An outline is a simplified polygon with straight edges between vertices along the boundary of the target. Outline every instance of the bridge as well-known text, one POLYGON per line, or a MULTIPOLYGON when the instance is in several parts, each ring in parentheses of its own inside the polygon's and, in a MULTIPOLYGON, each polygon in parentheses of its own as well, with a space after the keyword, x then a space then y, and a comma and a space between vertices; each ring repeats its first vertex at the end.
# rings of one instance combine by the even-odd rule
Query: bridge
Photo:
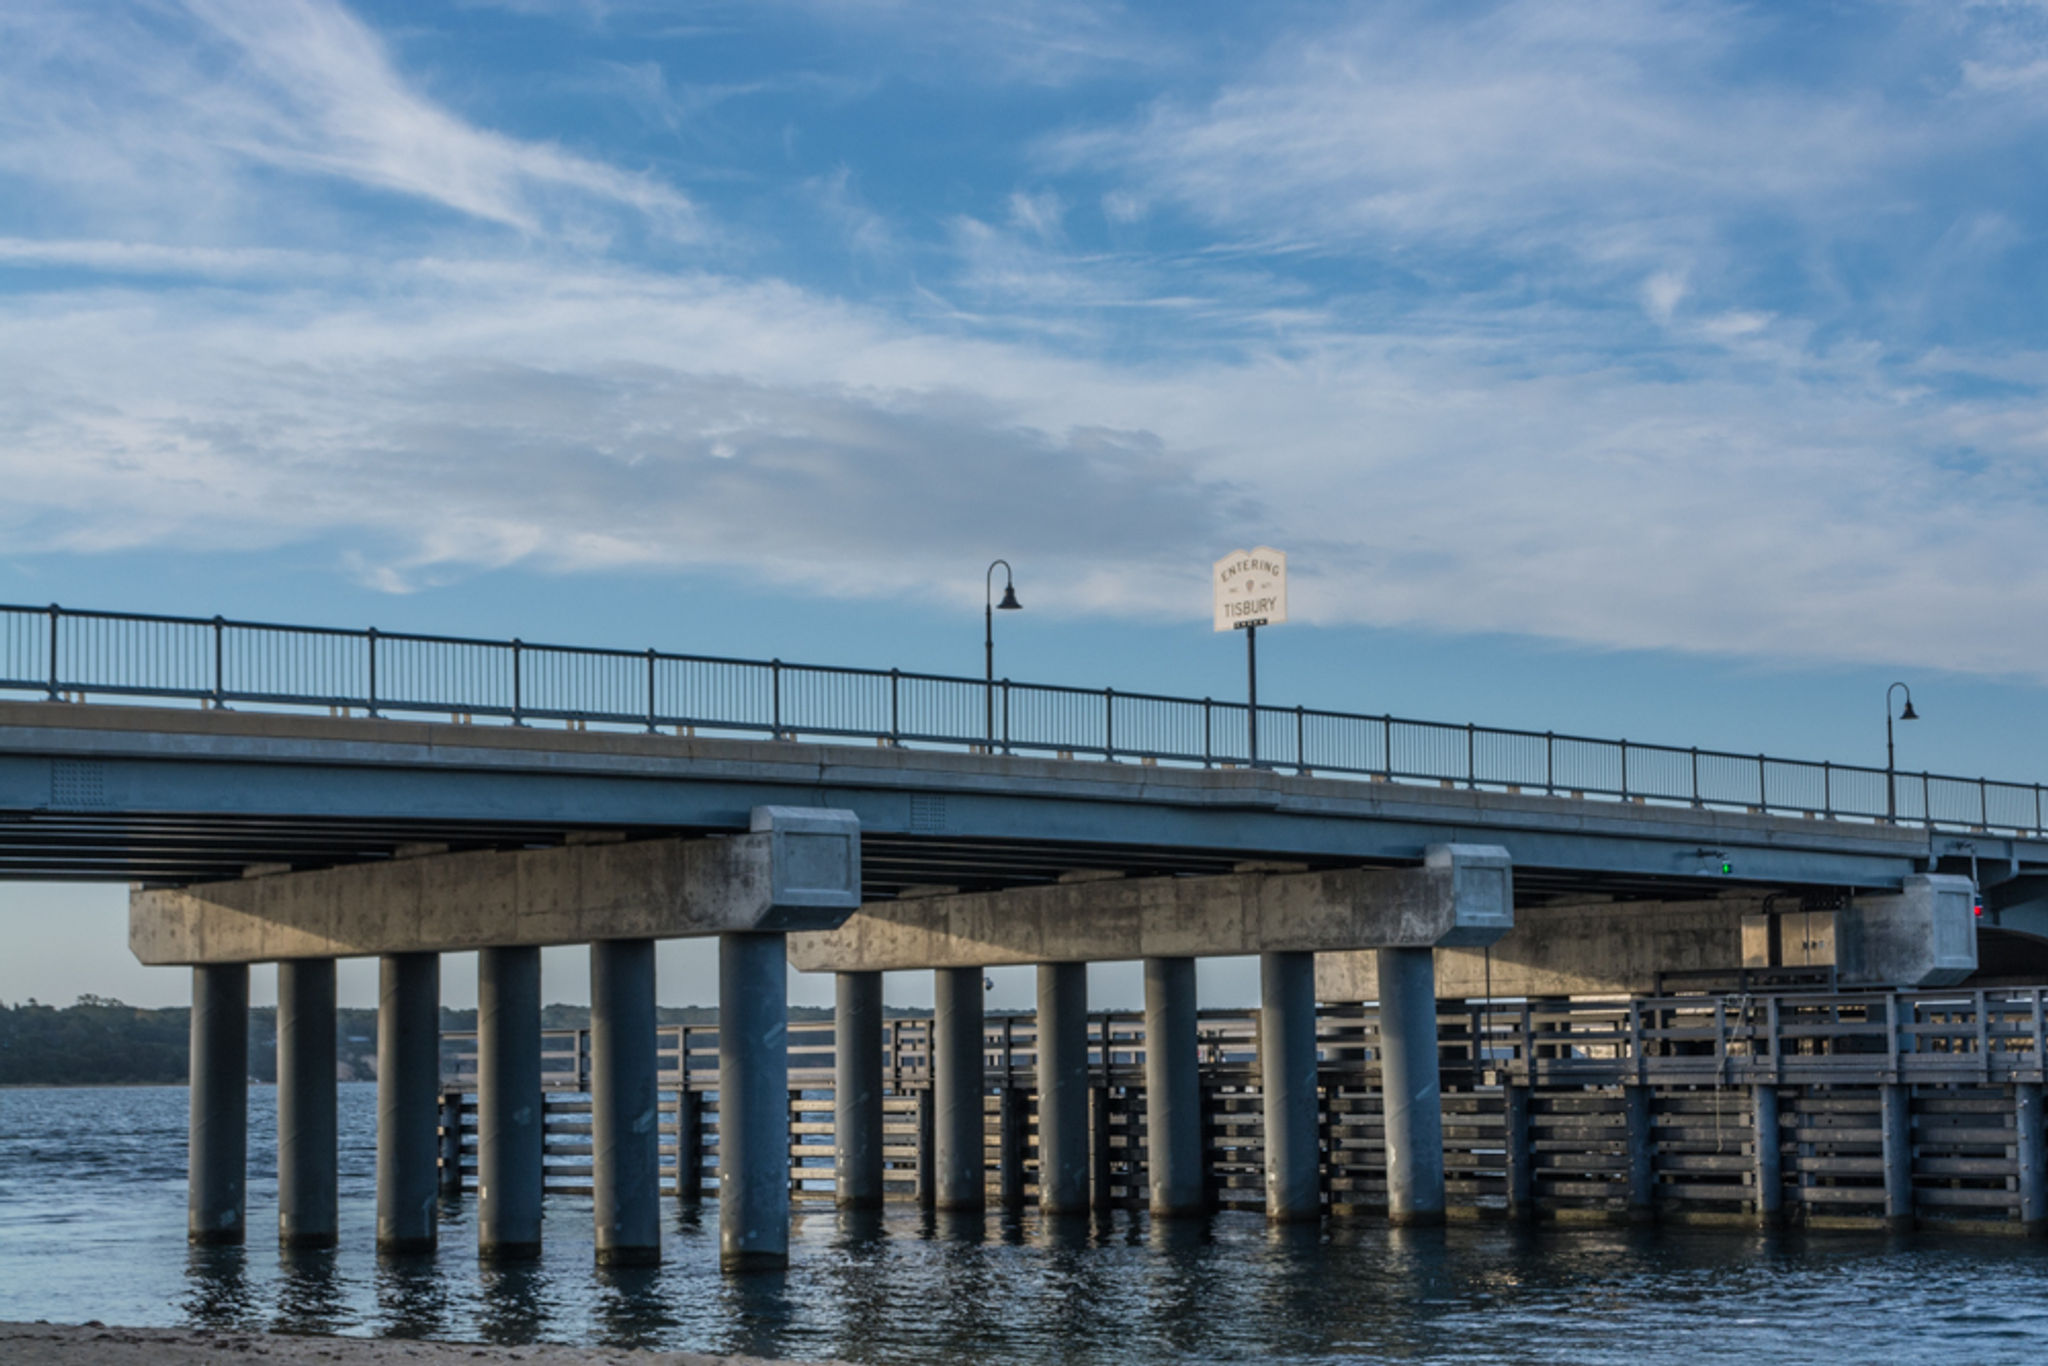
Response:
POLYGON ((389 1250, 432 1247, 439 1153, 438 954, 479 951, 477 1150, 480 1250, 504 1258, 538 1250, 542 1188, 539 948, 591 944, 593 1182, 600 1258, 624 1263, 658 1256, 654 940, 715 939, 721 967, 718 1105, 722 1261, 734 1270, 786 1262, 790 1182, 784 965, 836 974, 835 1193, 843 1204, 872 1204, 883 1195, 881 972, 933 971, 931 1193, 941 1207, 978 1208, 985 1198, 982 969, 998 963, 1038 966, 1038 1203, 1049 1213, 1088 1207, 1087 962, 1143 959, 1148 1206, 1161 1218, 1204 1207, 1193 965, 1198 956, 1261 955, 1259 1067, 1268 1217, 1319 1218, 1316 1001, 1377 1001, 1375 1066, 1385 1083, 1388 1212, 1423 1223, 1445 1211, 1437 1026, 1439 997, 1644 994, 1687 972, 1820 968, 1842 983, 1922 989, 1960 982, 1977 968, 1977 910, 2024 930, 2048 920, 2048 840, 2041 785, 1376 716, 879 670, 206 619, 0 606, 0 745, 0 877, 128 882, 137 957, 194 971, 190 1236, 201 1242, 244 1238, 247 964, 279 964, 280 1238, 315 1245, 334 1239, 333 963, 342 956, 380 959, 378 1241, 389 1250))

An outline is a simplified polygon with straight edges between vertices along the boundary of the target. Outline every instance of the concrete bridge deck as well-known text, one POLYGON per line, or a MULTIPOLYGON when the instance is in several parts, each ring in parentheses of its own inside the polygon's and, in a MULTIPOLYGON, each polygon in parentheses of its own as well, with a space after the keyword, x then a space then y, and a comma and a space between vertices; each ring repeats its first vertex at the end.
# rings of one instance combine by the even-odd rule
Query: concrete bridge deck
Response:
POLYGON ((975 891, 1047 883, 1080 869, 1134 875, 1215 873, 1266 860, 1318 867, 1418 861, 1431 843, 1484 843, 1508 849, 1523 905, 1559 897, 1682 898, 1729 888, 1896 888, 1904 877, 1970 861, 2003 877, 2048 870, 2048 840, 2012 833, 1966 832, 1473 787, 1321 777, 1257 770, 1037 758, 904 748, 143 706, 0 702, 0 878, 181 884, 238 877, 251 867, 304 869, 387 859, 425 844, 454 850, 541 848, 600 833, 679 836, 743 830, 757 805, 827 806, 856 813, 864 836, 863 891, 870 900, 933 884, 975 891))

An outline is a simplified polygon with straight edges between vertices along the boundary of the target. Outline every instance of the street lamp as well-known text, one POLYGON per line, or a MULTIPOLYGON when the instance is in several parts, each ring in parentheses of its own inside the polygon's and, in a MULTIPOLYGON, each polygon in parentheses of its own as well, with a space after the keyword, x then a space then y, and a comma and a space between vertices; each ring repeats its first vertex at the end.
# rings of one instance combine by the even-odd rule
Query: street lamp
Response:
POLYGON ((1006 560, 998 558, 989 565, 985 578, 985 674, 986 724, 985 735, 992 748, 994 739, 993 646, 993 610, 1022 610, 1022 605, 1015 594, 1011 567, 1006 560), (1006 579, 1005 589, 1001 602, 995 602, 992 588, 993 572, 998 565, 1004 568, 1006 579))
POLYGON ((1913 705, 1909 686, 1902 682, 1894 682, 1887 688, 1887 817, 1889 822, 1896 823, 1897 814, 1894 735, 1893 730, 1892 696, 1894 692, 1903 689, 1905 693, 1905 702, 1903 710, 1896 718, 1901 721, 1911 721, 1919 719, 1913 705))

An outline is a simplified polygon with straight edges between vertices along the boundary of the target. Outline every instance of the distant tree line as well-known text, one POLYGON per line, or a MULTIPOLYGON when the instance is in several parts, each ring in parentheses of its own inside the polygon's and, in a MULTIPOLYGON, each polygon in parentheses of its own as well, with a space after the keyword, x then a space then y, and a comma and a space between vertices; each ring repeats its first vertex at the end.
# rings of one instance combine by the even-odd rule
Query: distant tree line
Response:
MULTIPOLYGON (((190 1010, 182 1007, 150 1009, 85 994, 72 1005, 60 1007, 31 1000, 12 1006, 0 1004, 0 1085, 42 1085, 183 1084, 188 1078, 190 1010)), ((344 1081, 375 1078, 376 1009, 344 1008, 337 1011, 337 1072, 344 1081)), ((274 1007, 255 1007, 250 1011, 249 1076, 259 1083, 276 1080, 276 1013, 274 1007)), ((586 1028, 590 1020, 588 1007, 554 1004, 543 1008, 544 1029, 586 1028)), ((664 1025, 717 1023, 716 1007, 659 1007, 656 1018, 664 1025)), ((476 1028, 476 1011, 442 1008, 442 1031, 470 1031, 476 1028)), ((830 1019, 829 1008, 791 1006, 792 1020, 830 1019)), ((444 1071, 452 1071, 454 1049, 444 1045, 444 1071)), ((891 1009, 890 1014, 925 1015, 928 1011, 891 1009)))

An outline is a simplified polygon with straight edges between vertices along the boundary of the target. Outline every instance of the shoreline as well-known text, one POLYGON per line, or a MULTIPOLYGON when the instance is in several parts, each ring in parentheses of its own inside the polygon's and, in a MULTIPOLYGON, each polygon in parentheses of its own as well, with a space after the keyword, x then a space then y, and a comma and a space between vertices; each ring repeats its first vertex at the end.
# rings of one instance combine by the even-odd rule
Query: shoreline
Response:
POLYGON ((91 1321, 77 1326, 39 1322, 0 1322, 0 1357, 13 1366, 210 1366, 214 1363, 266 1363, 270 1366, 382 1366, 386 1363, 409 1363, 413 1366, 519 1362, 532 1366, 836 1366, 830 1362, 795 1363, 742 1355, 716 1355, 631 1348, 581 1347, 545 1343, 499 1344, 419 1339, 305 1335, 219 1330, 123 1327, 91 1321))

